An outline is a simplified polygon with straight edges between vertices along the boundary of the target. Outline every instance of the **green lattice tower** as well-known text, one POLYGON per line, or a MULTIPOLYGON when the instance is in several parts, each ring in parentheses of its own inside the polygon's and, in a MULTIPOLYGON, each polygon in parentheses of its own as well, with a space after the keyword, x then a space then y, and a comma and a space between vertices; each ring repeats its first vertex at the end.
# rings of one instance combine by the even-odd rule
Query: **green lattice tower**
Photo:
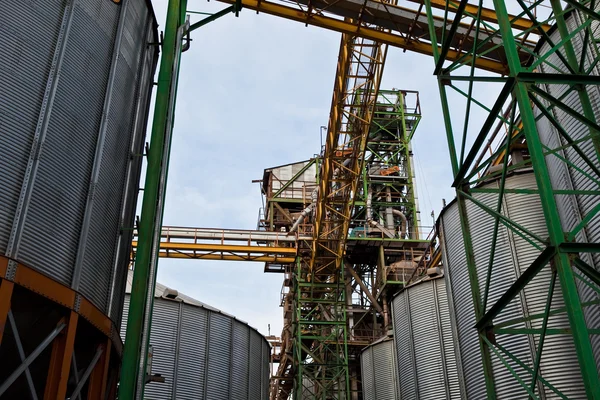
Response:
POLYGON ((347 399, 349 391, 348 360, 345 293, 345 285, 341 268, 337 273, 330 275, 326 282, 309 279, 308 264, 299 257, 294 277, 294 341, 293 348, 296 371, 294 385, 294 399, 317 399, 321 400, 340 399, 347 399))
POLYGON ((401 90, 380 90, 373 115, 365 157, 365 167, 363 171, 361 190, 355 203, 355 220, 351 226, 355 227, 362 226, 366 228, 366 198, 369 185, 374 193, 372 212, 374 219, 385 221, 386 217, 385 213, 391 207, 402 211, 407 217, 409 228, 407 237, 413 239, 419 238, 418 223, 419 219, 413 168, 411 142, 421 118, 418 92, 401 90))
POLYGON ((448 3, 447 9, 435 13, 429 1, 425 0, 433 44, 435 65, 457 197, 476 318, 476 324, 486 382, 487 399, 497 398, 492 363, 502 363, 530 398, 538 398, 540 387, 562 398, 569 398, 555 384, 544 379, 540 366, 545 338, 552 334, 571 335, 583 382, 588 399, 600 399, 598 368, 592 351, 598 340, 599 326, 589 326, 585 316, 598 306, 600 275, 596 266, 600 243, 585 241, 585 235, 596 226, 600 209, 599 127, 593 109, 597 102, 593 97, 600 82, 597 72, 599 57, 596 27, 600 20, 595 2, 566 0, 567 8, 562 10, 560 0, 542 0, 529 3, 519 0, 508 3, 502 0, 493 0, 497 23, 483 18, 481 10, 472 15, 465 12, 466 1, 448 3), (510 334, 527 336, 535 346, 535 359, 522 360, 495 341, 497 333, 508 334, 511 321, 495 325, 496 318, 504 312, 511 301, 521 295, 531 281, 544 269, 550 269, 545 311, 539 315, 523 316, 526 320, 539 324, 540 329, 511 329, 510 334), (489 289, 493 282, 494 255, 500 224, 538 249, 538 257, 494 304, 488 301, 489 289), (539 196, 549 237, 538 237, 502 213, 502 197, 507 193, 522 196, 539 196), (477 221, 470 221, 466 211, 469 204, 480 208, 494 218, 494 231, 489 254, 484 257, 475 257, 469 228, 477 221), (559 214, 557 204, 566 196, 591 200, 593 207, 580 216, 579 223, 567 227, 559 214), (533 167, 537 189, 525 190, 507 189, 505 183, 507 173, 523 167, 533 167), (499 188, 487 191, 496 195, 495 206, 489 207, 475 199, 476 188, 492 165, 496 165, 494 176, 499 180, 499 188), (550 160, 589 183, 585 188, 559 188, 551 178, 550 160), (479 66, 490 52, 501 55, 506 67, 504 76, 493 75, 474 68, 476 60, 479 66), (492 137, 499 120, 508 132, 486 160, 476 158, 492 137), (540 121, 546 121, 560 135, 560 142, 554 147, 540 139, 540 121), (484 86, 498 85, 500 94, 491 105, 487 105, 481 90, 484 86), (470 44, 473 50, 464 56, 448 61, 458 42, 470 44), (523 143, 527 145, 528 156, 520 160, 508 159, 512 149, 523 143), (550 315, 567 315, 568 328, 557 330, 549 321, 550 315), (517 17, 530 18, 532 26, 518 29, 511 23, 516 19, 508 14, 508 6, 517 17), (469 126, 475 107, 488 114, 481 126, 469 126), (452 96, 463 96, 467 105, 460 111, 453 107, 452 96), (459 21, 471 26, 469 39, 460 35, 459 21), (438 30, 434 26, 434 16, 446 18, 443 28, 438 30), (563 308, 553 308, 552 301, 562 296, 563 308), (573 137, 573 126, 584 129, 584 135, 573 137), (528 42, 536 37, 545 44, 536 47, 528 42), (568 26, 567 21, 576 14, 579 23, 568 26), (565 91, 559 97, 553 95, 559 87, 565 91), (586 297, 590 292, 596 296, 592 302, 586 297), (478 276, 478 271, 485 271, 484 276, 478 276))

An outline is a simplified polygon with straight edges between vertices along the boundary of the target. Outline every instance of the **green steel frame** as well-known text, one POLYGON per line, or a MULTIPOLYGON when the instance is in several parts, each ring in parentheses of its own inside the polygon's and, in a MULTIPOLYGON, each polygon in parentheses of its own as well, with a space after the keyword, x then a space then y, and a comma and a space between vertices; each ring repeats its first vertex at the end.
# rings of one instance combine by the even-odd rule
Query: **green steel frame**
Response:
POLYGON ((157 85, 157 92, 149 147, 147 157, 148 164, 145 181, 136 257, 134 261, 134 270, 120 380, 118 398, 124 400, 144 397, 146 362, 146 355, 148 350, 156 274, 161 229, 170 155, 170 144, 172 133, 181 53, 186 50, 190 42, 184 43, 185 37, 192 31, 220 17, 233 12, 237 16, 241 8, 241 1, 190 26, 186 25, 186 14, 187 0, 169 0, 163 41, 161 42, 162 54, 157 85))
POLYGON ((357 194, 353 219, 350 226, 354 228, 362 226, 368 230, 366 211, 367 194, 369 186, 380 188, 380 200, 374 198, 372 202, 373 216, 375 220, 385 220, 385 212, 391 208, 399 209, 406 215, 409 225, 406 239, 419 239, 419 220, 416 190, 412 160, 412 151, 411 142, 421 119, 420 101, 418 92, 406 90, 380 90, 375 105, 365 156, 366 167, 362 170, 360 187, 361 193, 357 194), (377 177, 369 174, 369 169, 389 169, 390 174, 377 177), (390 199, 383 198, 389 188, 390 199))
MULTIPOLYGON (((599 196, 600 164, 598 158, 589 159, 581 149, 585 142, 592 143, 599 155, 599 129, 588 91, 600 83, 600 78, 591 72, 600 60, 592 21, 600 22, 600 16, 596 12, 595 0, 585 1, 566 0, 567 8, 562 10, 560 0, 516 1, 510 4, 520 7, 519 17, 529 18, 533 23, 531 28, 515 34, 505 0, 493 0, 498 25, 485 22, 480 12, 469 14, 465 12, 466 0, 448 2, 443 14, 446 22, 441 33, 441 51, 436 42, 432 43, 452 169, 460 217, 476 319, 476 325, 486 381, 487 398, 493 399, 497 396, 492 365, 499 362, 507 368, 529 398, 540 398, 539 389, 546 388, 562 398, 568 397, 542 376, 540 363, 547 335, 556 334, 571 335, 588 399, 600 399, 598 368, 592 350, 592 335, 597 335, 599 327, 587 326, 585 315, 585 307, 595 307, 599 301, 584 303, 580 295, 583 285, 599 293, 600 273, 586 262, 586 253, 597 253, 600 246, 596 243, 580 243, 577 234, 599 218, 600 201, 571 232, 564 232, 557 208, 557 197, 569 195, 599 196), (501 224, 539 250, 539 256, 499 299, 493 304, 488 300, 490 287, 493 282, 494 256, 501 224), (546 268, 551 268, 545 312, 495 324, 495 320, 539 272, 546 268), (501 213, 502 197, 509 192, 524 196, 539 196, 546 222, 549 237, 541 238, 501 213), (493 241, 487 257, 475 257, 470 228, 475 221, 469 221, 467 206, 471 202, 494 218, 493 241), (595 184, 592 190, 558 190, 553 188, 547 164, 549 155, 557 156, 572 170, 581 174, 595 184), (477 59, 485 58, 484 44, 497 39, 505 54, 508 75, 501 77, 482 73, 475 68, 477 59), (469 22, 476 33, 471 54, 453 62, 444 59, 455 36, 457 21, 469 22), (535 360, 520 359, 495 340, 498 334, 528 335, 537 346, 535 360), (505 188, 506 175, 512 170, 529 166, 533 168, 538 190, 515 190, 505 188), (541 118, 547 118, 561 136, 565 144, 558 148, 549 148, 541 142, 537 125, 541 118), (541 89, 541 85, 569 85, 568 93, 577 93, 582 113, 564 104, 564 97, 557 99, 541 89), (575 141, 570 135, 569 128, 553 116, 553 110, 560 110, 587 127, 589 136, 575 141), (486 148, 492 155, 480 164, 474 160, 495 135, 493 128, 498 123, 508 128, 506 138, 501 141, 496 139, 497 149, 486 148), (503 85, 498 98, 490 108, 476 98, 477 89, 493 84, 503 85), (480 173, 495 165, 500 189, 479 189, 474 186, 481 181, 480 173), (549 51, 536 54, 527 49, 522 42, 536 36, 551 47, 549 51), (464 120, 460 121, 449 99, 453 91, 466 99, 464 120), (477 134, 470 124, 474 106, 489 114, 477 134), (569 328, 558 329, 549 323, 549 317, 560 313, 568 315, 569 328), (496 207, 490 207, 475 199, 476 192, 497 194, 496 207), (567 28, 565 17, 576 11, 584 22, 571 33, 567 28), (566 149, 576 152, 589 170, 572 161, 560 156, 560 151, 566 149), (528 156, 521 160, 508 160, 511 149, 522 148, 526 143, 528 156), (544 24, 555 24, 561 38, 552 42, 551 33, 544 30, 544 24), (510 327, 524 321, 536 321, 542 328, 530 329, 510 327), (583 49, 577 55, 572 40, 575 34, 583 36, 583 49), (552 301, 561 295, 566 306, 554 309, 552 301), (518 53, 524 50, 531 54, 531 60, 523 62, 518 53), (553 70, 552 74, 539 72, 541 65, 553 70), (555 56, 561 61, 561 67, 551 64, 555 56), (486 276, 477 276, 482 264, 486 276)), ((424 0, 433 39, 437 37, 430 22, 441 13, 434 11, 430 0, 424 0)))
POLYGON ((342 267, 335 276, 330 276, 327 282, 310 282, 309 269, 305 266, 308 261, 298 257, 297 268, 294 278, 294 289, 295 293, 293 307, 294 313, 293 324, 295 332, 293 349, 295 362, 294 387, 293 391, 295 399, 347 399, 350 391, 348 368, 347 324, 345 296, 346 288, 342 267))

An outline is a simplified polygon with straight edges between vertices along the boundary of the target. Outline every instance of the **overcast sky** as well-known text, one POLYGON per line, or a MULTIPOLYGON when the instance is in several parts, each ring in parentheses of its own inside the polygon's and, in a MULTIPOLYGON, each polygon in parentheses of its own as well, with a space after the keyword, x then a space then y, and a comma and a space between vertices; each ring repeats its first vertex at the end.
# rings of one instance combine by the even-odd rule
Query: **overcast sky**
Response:
MULTIPOLYGON (((327 125, 341 34, 243 9, 239 18, 228 15, 194 32, 191 49, 182 56, 181 71, 164 224, 177 226, 255 229, 261 201, 259 186, 250 181, 262 178, 264 168, 308 159, 319 151, 319 126, 327 125)), ((265 335, 269 323, 273 334, 279 335, 282 327, 282 309, 278 306, 283 275, 263 273, 263 263, 161 259, 157 279, 162 283, 244 320, 265 335)), ((417 182, 422 223, 431 226, 431 210, 439 214, 443 198, 449 201, 453 198, 450 167, 436 78, 432 75, 434 59, 390 48, 381 89, 400 88, 420 91, 423 118, 417 131, 413 145, 416 161, 417 182)), ((220 3, 189 0, 189 10, 214 12, 226 6, 220 3)), ((161 30, 165 20, 166 0, 153 0, 161 30)), ((472 126, 480 126, 485 116, 474 112, 472 126)), ((493 89, 489 97, 494 98, 493 89)))

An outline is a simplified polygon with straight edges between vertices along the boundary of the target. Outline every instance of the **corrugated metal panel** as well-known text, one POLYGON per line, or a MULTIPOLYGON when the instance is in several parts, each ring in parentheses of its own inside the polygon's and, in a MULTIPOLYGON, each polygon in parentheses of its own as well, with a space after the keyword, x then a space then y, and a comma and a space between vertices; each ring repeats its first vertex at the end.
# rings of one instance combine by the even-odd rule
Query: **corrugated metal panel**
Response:
MULTIPOLYGON (((553 187, 557 189, 597 190, 596 179, 589 178, 597 176, 590 167, 576 152, 572 147, 568 146, 558 154, 568 161, 569 165, 555 155, 548 155, 546 159, 553 187)), ((598 205, 598 196, 580 195, 565 195, 555 196, 564 231, 569 231, 598 205)), ((556 107, 551 110, 553 114, 586 156, 597 165, 597 156, 593 142, 589 136, 590 132, 585 125, 561 109, 556 107)), ((576 89, 563 98, 569 89, 569 85, 543 85, 542 89, 561 100, 569 107, 581 113, 583 108, 576 89)), ((542 143, 553 149, 568 144, 545 117, 538 121, 538 129, 542 143)), ((600 241, 600 216, 596 215, 577 236, 577 241, 596 243, 600 241)), ((587 92, 598 123, 600 113, 600 88, 595 85, 587 85, 587 92)), ((600 326, 600 304, 593 304, 584 310, 587 326, 600 326)), ((600 295, 582 281, 577 281, 579 293, 583 302, 598 301, 600 295)), ((566 18, 568 30, 572 31, 583 24, 586 19, 578 12, 572 12, 566 18)), ((600 254, 582 254, 582 258, 600 272, 600 254)), ((591 334, 590 338, 597 363, 600 366, 600 337, 591 334)), ((583 32, 578 32, 571 40, 577 54, 581 54, 583 49, 583 32)), ((589 68, 592 59, 597 53, 593 39, 587 50, 588 56, 585 63, 589 68)), ((562 71, 567 71, 564 65, 554 53, 547 60, 562 71)), ((541 72, 556 73, 556 70, 549 65, 540 65, 541 72)), ((556 31, 551 34, 552 41, 560 41, 560 33, 556 31)), ((598 22, 595 22, 594 37, 599 40, 598 22)), ((546 43, 541 46, 541 52, 547 52, 550 47, 546 43)), ((600 70, 597 65, 592 71, 591 75, 598 75, 600 70)), ((600 10, 597 4, 596 11, 600 10)))
POLYGON ((208 318, 209 312, 202 308, 183 305, 183 317, 179 334, 179 352, 178 365, 174 366, 177 371, 177 375, 176 392, 173 397, 175 399, 205 399, 204 395, 205 383, 204 377, 206 373, 206 366, 205 362, 208 336, 208 318))
POLYGON ((406 295, 401 293, 393 299, 392 306, 395 348, 396 350, 396 357, 398 369, 398 384, 400 388, 400 398, 405 399, 417 399, 417 394, 418 390, 417 386, 416 371, 414 348, 413 344, 414 340, 413 336, 410 309, 406 295))
MULTIPOLYGON (((301 199, 303 194, 303 187, 304 189, 304 196, 309 198, 313 189, 316 187, 316 164, 313 163, 288 186, 279 196, 283 198, 292 198, 301 199)), ((276 192, 304 168, 310 161, 302 162, 278 167, 270 169, 273 175, 272 186, 272 190, 276 192)))
MULTIPOLYGON (((442 214, 441 221, 445 267, 449 280, 450 309, 456 323, 457 339, 457 349, 460 360, 460 373, 464 378, 468 399, 485 398, 483 372, 476 331, 474 330, 475 320, 471 290, 469 284, 457 206, 454 202, 442 214)), ((487 307, 491 307, 527 268, 540 252, 524 239, 505 227, 500 226, 487 307)), ((540 365, 540 373, 561 391, 575 398, 585 397, 574 353, 574 347, 571 337, 567 335, 548 335, 540 365)), ((467 211, 477 268, 480 292, 483 296, 493 228, 493 218, 469 201, 467 211)), ((519 297, 515 298, 494 321, 498 323, 527 315, 539 314, 544 310, 551 272, 547 267, 533 279, 519 297)), ((511 193, 503 197, 502 213, 514 221, 540 237, 546 237, 547 233, 539 198, 511 193)), ((496 341, 532 369, 538 339, 522 335, 501 335, 496 335, 496 341)), ((499 359, 492 357, 494 380, 498 399, 527 398, 526 393, 499 359)), ((514 189, 530 189, 535 187, 533 173, 513 175, 507 178, 506 187, 514 189)), ((552 327, 561 328, 569 326, 564 315, 554 315, 549 322, 552 327)), ((494 194, 478 194, 476 199, 493 208, 497 200, 494 194)), ((542 320, 510 325, 515 328, 540 328, 542 320)), ((558 287, 553 298, 553 308, 565 306, 558 287)), ((547 399, 557 398, 552 391, 539 384, 537 390, 543 390, 547 399)), ((523 368, 511 361, 511 366, 520 376, 529 376, 523 368)), ((498 187, 498 182, 492 182, 483 187, 498 187)))
POLYGON ((261 359, 262 349, 262 343, 263 339, 257 335, 252 335, 250 339, 250 376, 249 374, 250 382, 248 397, 250 399, 261 399, 261 366, 263 362, 261 359))
POLYGON ((375 387, 374 383, 373 358, 373 352, 372 347, 369 347, 361 353, 361 369, 362 391, 364 400, 375 400, 376 398, 375 387))
POLYGON ((0 52, 4 61, 0 64, 0 156, 0 185, 2 189, 0 193, 0 250, 3 254, 6 251, 29 157, 51 66, 65 8, 63 1, 55 1, 47 7, 33 7, 27 2, 0 2, 0 52), (29 21, 28 25, 22 22, 29 21))
MULTIPOLYGON (((148 39, 156 41, 155 19, 144 0, 127 0, 120 3, 90 0, 64 1, 51 0, 34 4, 3 2, 0 6, 0 32, 3 38, 0 48, 3 58, 0 75, 0 163, 2 192, 0 198, 0 251, 79 291, 118 323, 121 314, 127 257, 115 254, 122 224, 131 225, 132 212, 124 213, 124 208, 135 208, 136 190, 125 191, 125 181, 129 164, 132 139, 135 130, 138 147, 143 143, 153 69, 157 56, 156 49, 146 50, 148 39), (150 65, 145 74, 141 73, 143 64, 150 65), (146 104, 138 108, 140 100, 146 104)), ((136 161, 133 175, 139 179, 140 162, 136 161)), ((128 248, 120 245, 121 253, 128 254, 128 248)), ((131 229, 126 229, 126 235, 130 241, 131 229)))
POLYGON ((150 342, 153 347, 153 354, 152 373, 157 374, 161 374, 165 379, 165 383, 152 382, 146 385, 145 392, 145 398, 149 400, 163 400, 173 398, 173 388, 175 372, 174 365, 175 367, 176 348, 179 323, 179 303, 171 301, 159 299, 155 299, 151 331, 150 342))
POLYGON ((362 388, 364 400, 395 400, 400 398, 397 389, 397 383, 398 379, 395 365, 394 344, 393 340, 389 338, 368 347, 361 353, 362 388))
MULTIPOLYGON (((119 232, 119 241, 113 265, 111 309, 109 311, 111 318, 116 322, 121 321, 122 300, 125 293, 125 288, 131 245, 138 192, 140 184, 142 156, 149 111, 152 87, 149 83, 152 82, 159 50, 153 46, 146 46, 142 52, 137 74, 135 78, 138 83, 136 89, 134 117, 132 121, 132 137, 129 149, 127 170, 124 185, 121 215, 119 225, 124 228, 119 232)), ((121 48, 121 52, 129 68, 133 68, 129 55, 131 48, 144 43, 155 43, 158 39, 153 15, 147 8, 146 3, 139 1, 129 1, 121 48), (140 37, 136 37, 140 23, 144 20, 146 26, 141 31, 140 37)))
POLYGON ((126 332, 127 326, 127 321, 129 309, 130 301, 130 296, 128 295, 124 297, 124 304, 122 314, 122 322, 120 326, 120 335, 123 342, 125 339, 126 332))
POLYGON ((232 381, 230 398, 233 400, 245 400, 248 395, 249 375, 248 371, 249 367, 249 357, 250 339, 251 331, 248 326, 242 324, 234 321, 233 342, 232 373, 232 381))
POLYGON ((392 303, 394 318, 394 326, 397 362, 399 374, 399 385, 403 399, 461 399, 454 349, 452 330, 448 316, 448 306, 445 294, 440 296, 445 290, 445 284, 443 278, 438 278, 424 281, 408 288, 396 296, 392 303))
MULTIPOLYGON (((209 332, 206 393, 207 399, 216 400, 227 400, 229 395, 230 370, 231 360, 231 319, 223 315, 215 313, 210 313, 210 328, 209 332)), ((258 370, 260 374, 260 366, 258 370)))
POLYGON ((455 344, 456 350, 460 357, 459 373, 462 377, 462 381, 466 391, 465 397, 471 399, 485 399, 485 385, 483 369, 481 364, 478 340, 474 330, 475 320, 471 290, 468 275, 461 270, 466 264, 466 260, 459 216, 457 211, 456 204, 452 204, 452 213, 449 208, 440 218, 442 235, 443 256, 446 278, 448 282, 448 289, 451 301, 450 308, 458 334, 455 338, 455 344), (461 295, 454 296, 455 292, 461 295))
MULTIPOLYGON (((152 383, 146 386, 145 399, 200 400, 226 399, 231 400, 264 400, 268 398, 270 346, 263 336, 247 325, 229 316, 203 306, 157 297, 155 299, 150 341, 153 347, 153 373, 162 375, 166 379, 166 383, 152 383), (181 306, 181 319, 179 316, 181 306)), ((123 316, 127 317, 130 296, 126 295, 123 316)), ((126 318, 121 328, 121 336, 125 338, 126 318)))

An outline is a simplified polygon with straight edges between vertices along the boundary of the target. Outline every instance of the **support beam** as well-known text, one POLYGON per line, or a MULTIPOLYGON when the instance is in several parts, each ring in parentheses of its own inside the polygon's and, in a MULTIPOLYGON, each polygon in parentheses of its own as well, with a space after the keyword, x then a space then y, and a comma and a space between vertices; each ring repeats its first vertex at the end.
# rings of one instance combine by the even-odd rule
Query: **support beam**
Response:
POLYGON ((153 269, 157 267, 153 261, 159 248, 153 248, 156 234, 156 225, 162 225, 163 209, 161 205, 161 196, 164 196, 169 157, 164 158, 165 148, 169 146, 169 131, 172 127, 175 94, 173 88, 178 76, 177 66, 180 55, 176 52, 179 45, 178 30, 183 23, 187 0, 169 0, 162 52, 150 145, 147 157, 148 163, 145 182, 139 233, 139 245, 136 257, 122 366, 122 377, 119 389, 119 398, 125 400, 134 400, 138 374, 140 367, 140 357, 142 353, 144 320, 150 317, 145 315, 148 291, 154 289, 154 282, 150 282, 151 276, 155 276, 153 269))
POLYGON ((108 383, 109 370, 112 348, 112 343, 108 339, 104 345, 104 348, 100 360, 96 365, 90 377, 87 398, 87 400, 103 400, 106 398, 106 394, 108 383))
POLYGON ((370 292, 368 288, 364 283, 359 275, 358 275, 349 262, 344 262, 348 271, 359 285, 368 298, 371 302, 373 306, 379 313, 383 314, 383 310, 381 306, 380 306, 375 298, 370 292))
POLYGON ((34 362, 37 358, 56 337, 60 333, 62 332, 66 325, 62 320, 57 326, 36 348, 32 353, 27 356, 27 357, 16 370, 14 370, 11 374, 0 386, 0 398, 5 392, 24 371, 28 368, 30 364, 34 362))
POLYGON ((70 311, 69 317, 63 319, 58 325, 66 325, 66 329, 62 331, 58 337, 54 340, 52 350, 48 371, 44 396, 44 400, 49 400, 64 399, 66 396, 67 384, 71 366, 72 356, 74 349, 75 336, 78 323, 78 315, 75 311, 70 311))
POLYGON ((8 313, 10 312, 11 304, 11 300, 14 287, 14 283, 4 279, 0 279, 0 345, 2 342, 3 335, 7 325, 8 317, 8 313))

